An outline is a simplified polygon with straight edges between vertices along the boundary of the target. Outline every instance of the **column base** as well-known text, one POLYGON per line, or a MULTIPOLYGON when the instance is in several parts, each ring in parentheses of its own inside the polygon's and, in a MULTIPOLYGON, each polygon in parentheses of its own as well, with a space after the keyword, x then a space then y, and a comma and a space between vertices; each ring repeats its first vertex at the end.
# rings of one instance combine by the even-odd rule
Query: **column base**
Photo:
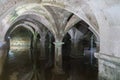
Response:
POLYGON ((104 54, 99 53, 95 53, 95 55, 98 59, 99 69, 99 80, 120 80, 120 58, 119 58, 112 56, 104 54))

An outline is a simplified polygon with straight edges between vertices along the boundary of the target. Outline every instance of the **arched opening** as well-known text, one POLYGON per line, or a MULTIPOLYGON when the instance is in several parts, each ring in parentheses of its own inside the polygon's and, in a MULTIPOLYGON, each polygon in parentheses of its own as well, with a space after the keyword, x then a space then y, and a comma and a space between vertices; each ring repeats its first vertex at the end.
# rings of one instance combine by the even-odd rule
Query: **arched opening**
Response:
MULTIPOLYGON (((53 67, 54 57, 54 47, 53 43, 54 41, 54 37, 52 33, 45 27, 40 22, 36 22, 37 26, 31 27, 33 26, 29 25, 33 23, 31 21, 30 24, 25 24, 26 20, 22 21, 22 23, 20 19, 20 21, 15 23, 12 27, 11 26, 6 34, 5 39, 10 44, 9 46, 9 50, 8 55, 5 62, 4 70, 2 78, 4 80, 10 80, 17 79, 15 80, 21 79, 19 80, 33 79, 37 79, 37 80, 41 79, 45 79, 45 73, 46 74, 47 74, 46 76, 49 76, 51 72, 52 71, 47 71, 50 73, 45 72, 46 68, 50 68, 53 67), (39 29, 35 27, 39 26, 39 29)), ((35 25, 35 22, 34 23, 35 25)))
POLYGON ((94 52, 95 54, 98 50, 98 45, 96 45, 97 38, 96 37, 92 32, 88 29, 89 25, 85 23, 85 22, 81 20, 82 21, 80 21, 71 28, 64 37, 63 40, 64 43, 62 47, 63 65, 62 63, 63 67, 63 68, 65 72, 69 73, 69 78, 67 79, 74 80, 89 80, 89 79, 93 80, 97 80, 98 78, 98 63, 97 58, 94 57, 94 52))
POLYGON ((28 71, 32 69, 32 62, 30 49, 31 45, 31 39, 33 35, 31 31, 23 26, 20 26, 16 28, 9 33, 8 36, 5 37, 8 39, 10 45, 9 46, 8 54, 7 55, 4 65, 4 67, 2 79, 5 80, 11 80, 18 79, 25 74, 29 72, 28 71))
MULTIPOLYGON (((45 80, 45 76, 48 76, 47 79, 48 80, 52 79, 54 80, 59 79, 59 78, 61 75, 56 74, 54 71, 62 73, 62 66, 60 65, 64 65, 64 63, 65 59, 69 58, 69 57, 77 59, 78 58, 84 55, 84 60, 86 56, 87 59, 88 57, 88 61, 84 62, 85 64, 90 61, 91 65, 93 63, 92 56, 93 58, 93 54, 89 55, 85 56, 87 55, 83 51, 87 48, 83 47, 86 45, 88 48, 86 49, 90 49, 92 54, 93 47, 95 45, 92 44, 94 42, 94 36, 98 35, 96 30, 92 26, 87 26, 87 30, 88 28, 89 27, 90 29, 92 28, 91 32, 78 26, 81 26, 76 23, 82 22, 82 19, 70 12, 60 8, 51 6, 47 6, 43 7, 43 6, 41 7, 45 9, 43 9, 42 10, 40 6, 33 5, 35 6, 27 10, 28 9, 22 10, 24 11, 19 14, 17 14, 21 11, 18 10, 18 12, 15 9, 17 16, 18 17, 14 16, 16 17, 11 19, 14 20, 9 22, 10 26, 12 23, 12 22, 16 23, 17 19, 18 21, 19 19, 24 21, 25 19, 29 22, 26 23, 32 23, 32 27, 36 28, 34 29, 33 30, 33 43, 35 44, 31 44, 35 47, 31 47, 34 49, 33 52, 37 52, 37 46, 39 46, 37 43, 40 39, 40 49, 39 47, 40 51, 38 53, 41 53, 38 55, 34 56, 34 60, 36 65, 37 71, 35 68, 35 75, 32 76, 32 80, 34 78, 36 78, 36 80, 41 78, 45 80), (69 39, 73 37, 71 37, 71 33, 67 33, 70 29, 74 31, 74 30, 78 32, 79 34, 77 37, 76 35, 71 39, 70 43, 72 43, 72 44, 69 44, 69 39), (66 50, 64 50, 67 46, 71 51, 72 50, 70 53, 66 54, 64 54, 68 52, 64 52, 66 50), (37 18, 35 15, 33 20, 32 18, 31 20, 31 13, 36 14, 37 14, 37 18), (45 27, 48 28, 51 33, 48 32, 48 34, 47 34, 43 32, 47 32, 44 28, 45 27), (62 51, 62 45, 65 46, 66 46, 63 50, 63 57, 62 57, 61 53, 62 51), (45 25, 44 26, 44 27, 41 27, 37 24, 40 23, 40 22, 45 25), (46 61, 42 61, 42 59, 45 57, 43 56, 47 56, 47 60, 46 61), (50 66, 51 68, 52 64, 55 69, 53 70, 50 70, 50 66), (64 40, 63 37, 64 37, 67 32, 66 38, 64 40), (62 39, 64 42, 64 43, 68 43, 67 45, 65 44, 63 45, 62 39), (27 13, 28 15, 30 11, 30 15, 26 16, 27 13), (44 14, 40 12, 43 10, 44 14), (47 71, 49 68, 50 72, 50 73, 47 71), (82 37, 86 37, 87 35, 87 39, 82 37), (90 41, 92 45, 93 45, 92 47, 90 44, 90 41), (72 29, 73 26, 77 26, 75 27, 72 29), (79 39, 79 38, 81 39, 79 43, 79 39), (74 42, 79 44, 74 44, 74 42), (44 64, 47 62, 48 62, 48 64, 44 64), (92 35, 92 34, 94 34, 93 38, 92 35), (48 51, 44 51, 48 49, 48 51), (53 50, 55 50, 55 54, 54 52, 53 50), (40 77, 40 75, 44 75, 42 76, 40 77), (43 35, 46 34, 47 36, 43 35), (77 38, 74 39, 74 37, 75 37, 77 38), (52 46, 52 48, 51 49, 51 44, 52 46), (46 23, 46 26, 45 24, 43 23, 46 23), (54 45, 54 47, 53 47, 53 43, 54 45), (50 77, 51 74, 52 77, 50 77), (25 14, 20 14, 23 13, 25 14), (53 34, 52 36, 50 35, 53 34), (54 37, 55 39, 52 38, 54 37), (47 47, 45 46, 48 45, 47 47), (42 66, 40 65, 43 64, 42 66), (46 38, 47 40, 45 40, 46 38), (50 45, 50 49, 49 47, 50 45), (72 46, 70 47, 68 46, 72 46), (40 17, 41 16, 43 17, 40 17), (37 25, 37 28, 36 26, 37 25), (37 36, 34 36, 35 35, 37 36), (91 40, 90 39, 91 37, 91 40), (48 41, 48 44, 47 42, 48 41), (53 42, 54 40, 54 43, 53 42), (46 75, 47 74, 49 75, 46 75), (56 77, 57 76, 59 77, 56 77)), ((71 72, 69 73, 65 74, 70 76, 69 77, 67 76, 62 75, 63 78, 69 79, 70 77, 70 80, 72 76, 71 72)), ((27 75, 27 78, 24 79, 26 79, 28 78, 28 74, 25 74, 25 78, 27 75)), ((32 73, 34 72, 30 72, 29 75, 32 73)), ((79 79, 81 78, 77 78, 75 79, 79 79)), ((76 73, 72 75, 74 75, 77 73, 75 72, 76 73)), ((25 23, 27 22, 22 22, 25 23)), ((84 25, 86 25, 85 23, 84 25)))
MULTIPOLYGON (((63 42, 65 43, 69 42, 70 35, 67 32, 70 30, 67 28, 60 28, 61 26, 65 26, 64 21, 65 21, 67 17, 61 17, 64 18, 60 20, 61 16, 58 16, 64 13, 62 13, 58 14, 61 10, 55 11, 56 10, 50 11, 46 7, 46 6, 50 7, 51 6, 64 9, 71 13, 73 13, 78 16, 81 20, 85 21, 90 27, 88 28, 93 32, 89 33, 90 35, 87 35, 87 38, 86 38, 77 43, 80 48, 82 44, 84 45, 83 49, 79 49, 80 51, 77 51, 77 47, 75 46, 71 46, 73 50, 71 51, 77 54, 65 54, 64 53, 68 53, 63 51, 63 57, 63 58, 69 56, 73 58, 79 58, 79 57, 84 55, 86 59, 85 64, 93 63, 92 59, 93 55, 88 53, 91 52, 95 49, 93 48, 99 47, 100 42, 100 52, 95 55, 99 60, 99 74, 100 78, 98 79, 111 80, 118 80, 120 79, 119 75, 120 71, 119 70, 120 66, 119 64, 119 60, 120 54, 119 56, 119 51, 120 45, 119 47, 120 40, 119 42, 120 38, 119 36, 120 32, 119 24, 120 20, 119 16, 120 10, 119 12, 120 7, 119 0, 109 0, 111 1, 101 0, 95 2, 95 0, 47 0, 8 0, 1 0, 0 2, 1 6, 0 19, 0 74, 1 74, 4 62, 4 58, 6 55, 6 47, 6 43, 4 40, 5 33, 6 33, 10 26, 17 18, 25 15, 26 14, 30 14, 35 13, 38 15, 42 15, 39 22, 43 23, 43 22, 47 23, 50 22, 47 25, 57 39, 54 40, 56 53, 54 54, 60 54, 60 58, 58 55, 57 57, 61 59, 61 45, 63 45, 63 49, 62 50, 67 46, 68 48, 67 44, 63 44, 63 42), (62 36, 62 39, 64 35, 65 37, 62 43, 61 38, 62 36), (52 18, 57 14, 57 18, 52 18), (77 53, 81 51, 81 54, 78 54, 77 53), (62 23, 60 24, 56 24, 60 22, 62 23), (68 34, 65 36, 66 32, 68 34), (64 34, 64 30, 66 31, 64 34), (94 33, 95 34, 91 35, 93 33, 94 33), (100 34, 100 39, 99 37, 100 34)), ((8 44, 9 43, 9 39, 5 39, 8 40, 8 44)), ((54 58, 53 63, 55 63, 54 60, 55 60, 54 58)), ((72 78, 68 79, 66 80, 72 80, 70 79, 72 78)), ((77 28, 78 32, 80 31, 77 28)), ((74 24, 72 24, 72 28, 74 24)), ((38 36, 39 40, 40 36, 38 36)), ((49 38, 48 36, 45 38, 49 38)), ((99 52, 99 48, 97 48, 98 50, 99 52)), ((60 62, 61 63, 59 60, 58 63, 60 62)), ((56 79, 54 80, 59 80, 57 79, 56 79)))

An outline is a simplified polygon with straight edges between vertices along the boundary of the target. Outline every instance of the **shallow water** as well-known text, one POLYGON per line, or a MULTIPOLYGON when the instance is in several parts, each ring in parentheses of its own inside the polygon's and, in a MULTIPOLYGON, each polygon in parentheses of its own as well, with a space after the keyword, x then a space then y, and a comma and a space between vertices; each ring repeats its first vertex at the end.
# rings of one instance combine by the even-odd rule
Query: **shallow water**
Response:
MULTIPOLYGON (((86 58, 84 57, 82 57, 78 59, 74 59, 67 56, 63 57, 63 69, 65 73, 63 74, 55 74, 53 71, 52 66, 53 64, 48 61, 49 59, 42 60, 37 57, 36 58, 37 65, 35 69, 33 67, 33 62, 30 52, 31 50, 28 48, 20 48, 19 46, 15 48, 14 49, 9 51, 7 58, 5 62, 2 78, 2 80, 97 80, 97 73, 98 75, 97 67, 93 65, 90 65, 90 64, 86 58)), ((39 51, 35 51, 37 52, 38 55, 39 53, 39 51)))

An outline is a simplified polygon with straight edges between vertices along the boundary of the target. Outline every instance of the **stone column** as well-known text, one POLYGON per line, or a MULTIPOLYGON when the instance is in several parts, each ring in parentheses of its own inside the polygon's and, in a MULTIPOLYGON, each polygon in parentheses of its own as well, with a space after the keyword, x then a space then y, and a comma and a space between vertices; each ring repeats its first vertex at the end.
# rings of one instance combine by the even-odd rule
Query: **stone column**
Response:
POLYGON ((71 39, 71 52, 70 56, 73 58, 80 58, 82 56, 83 52, 82 49, 83 51, 82 43, 79 43, 80 40, 78 39, 79 40, 73 39, 71 39))
POLYGON ((45 37, 41 37, 43 38, 40 38, 40 59, 46 59, 46 55, 45 48, 45 41, 46 41, 45 37))
POLYGON ((93 63, 93 58, 94 54, 93 47, 93 34, 90 39, 91 39, 90 44, 90 62, 92 66, 93 63))
POLYGON ((38 33, 36 32, 35 32, 32 38, 31 45, 31 55, 33 63, 33 69, 36 69, 37 61, 37 51, 36 53, 37 45, 37 37, 38 33))
POLYGON ((47 52, 48 63, 46 65, 47 67, 51 67, 52 66, 54 62, 53 61, 53 52, 52 48, 53 50, 52 43, 52 36, 50 34, 49 39, 49 40, 47 44, 48 48, 47 47, 48 51, 47 50, 48 54, 47 52))
POLYGON ((77 56, 77 43, 79 42, 74 40, 76 39, 71 39, 71 51, 70 56, 74 58, 77 56))
POLYGON ((99 80, 120 80, 120 58, 109 55, 104 54, 100 53, 95 53, 95 57, 98 58, 98 62, 99 66, 98 65, 99 69, 99 80))
POLYGON ((1 76, 4 64, 5 60, 7 56, 8 50, 8 46, 6 42, 2 41, 0 41, 0 76, 1 76))
POLYGON ((96 42, 96 52, 99 52, 100 48, 100 41, 96 41, 95 44, 96 42))
POLYGON ((62 44, 65 44, 62 42, 54 42, 55 46, 55 53, 54 66, 55 72, 59 73, 63 73, 62 66, 62 44))

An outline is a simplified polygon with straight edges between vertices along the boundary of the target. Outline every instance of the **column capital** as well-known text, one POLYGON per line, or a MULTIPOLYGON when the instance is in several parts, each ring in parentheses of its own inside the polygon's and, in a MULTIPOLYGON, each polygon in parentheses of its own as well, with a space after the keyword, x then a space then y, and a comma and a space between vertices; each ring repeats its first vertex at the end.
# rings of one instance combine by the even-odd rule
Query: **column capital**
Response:
POLYGON ((47 39, 43 38, 38 39, 41 41, 45 41, 47 39))
POLYGON ((62 47, 60 46, 64 44, 64 42, 54 42, 54 45, 57 47, 62 47))

